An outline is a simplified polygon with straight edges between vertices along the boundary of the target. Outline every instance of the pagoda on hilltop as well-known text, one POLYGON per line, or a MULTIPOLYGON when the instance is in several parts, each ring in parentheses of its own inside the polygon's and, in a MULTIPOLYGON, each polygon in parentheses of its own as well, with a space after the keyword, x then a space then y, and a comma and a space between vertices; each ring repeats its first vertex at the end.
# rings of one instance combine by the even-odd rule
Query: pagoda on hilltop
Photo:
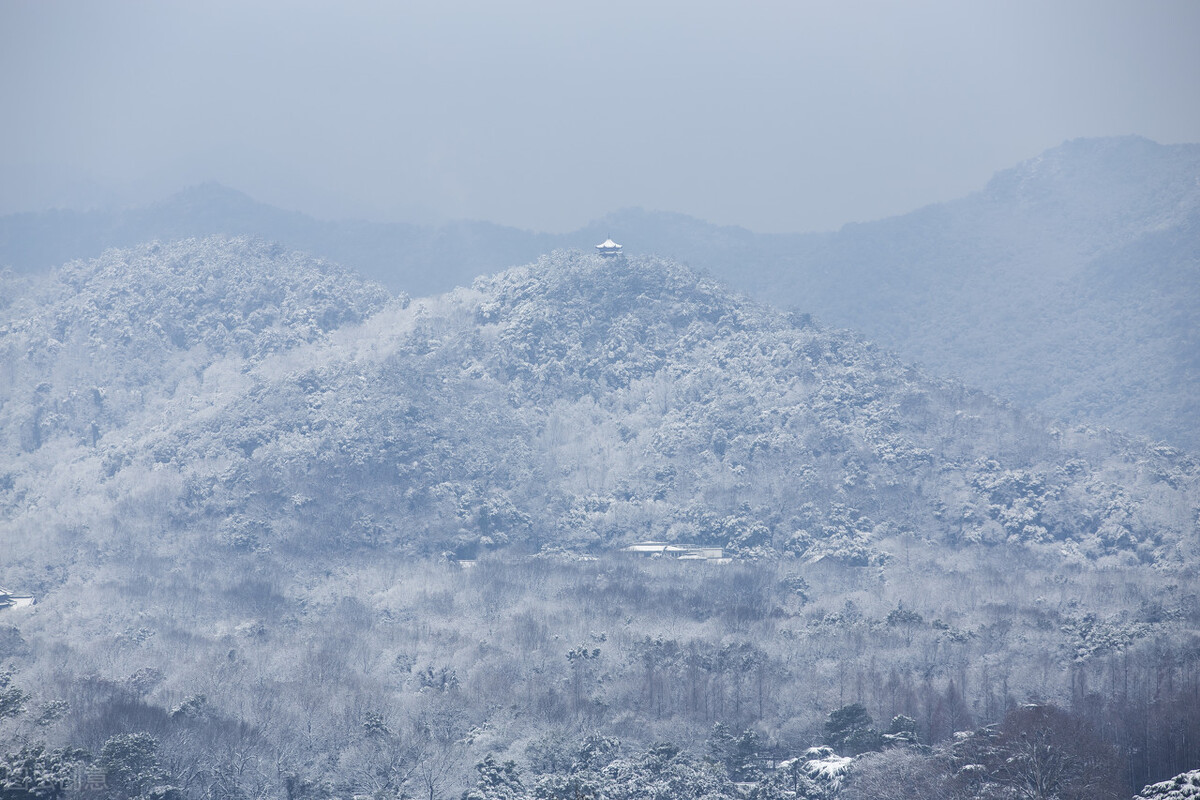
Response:
POLYGON ((595 246, 598 253, 604 257, 618 257, 621 253, 622 245, 615 243, 610 237, 602 243, 595 246))

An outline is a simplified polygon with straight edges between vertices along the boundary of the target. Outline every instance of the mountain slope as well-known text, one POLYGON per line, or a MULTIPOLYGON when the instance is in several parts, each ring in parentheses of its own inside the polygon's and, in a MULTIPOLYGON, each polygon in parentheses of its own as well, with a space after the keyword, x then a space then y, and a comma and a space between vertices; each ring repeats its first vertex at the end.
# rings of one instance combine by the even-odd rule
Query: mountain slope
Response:
POLYGON ((112 252, 25 288, 4 314, 0 344, 19 366, 0 411, 9 414, 29 398, 86 396, 99 380, 111 387, 97 435, 48 424, 37 441, 11 440, 0 475, 4 584, 38 596, 34 607, 0 610, 4 697, 28 709, 0 720, 0 753, 43 739, 53 748, 84 747, 103 759, 134 743, 146 754, 145 779, 200 800, 217 784, 224 796, 462 795, 486 754, 519 759, 531 782, 586 734, 611 758, 667 739, 701 753, 739 729, 750 746, 796 755, 820 741, 831 712, 857 702, 930 745, 999 720, 1026 700, 1053 701, 1104 729, 1131 758, 1129 782, 1166 778, 1197 749, 1196 571, 1200 467, 1184 453, 1085 429, 1063 430, 954 382, 933 379, 855 336, 759 305, 671 261, 559 253, 439 297, 406 303, 331 267, 255 242, 206 240, 112 252), (735 559, 727 564, 622 559, 616 548, 646 538, 722 545, 735 559), (443 554, 479 561, 462 570, 443 554), (106 359, 106 347, 140 357, 106 359))
POLYGON ((118 212, 25 214, 0 218, 0 261, 21 270, 43 269, 74 257, 95 256, 106 246, 210 234, 254 234, 346 263, 394 289, 420 295, 439 292, 559 247, 585 247, 612 234, 632 253, 661 253, 704 270, 763 300, 808 312, 829 323, 856 329, 939 375, 952 376, 1067 422, 1104 425, 1194 449, 1200 448, 1200 421, 1194 399, 1200 392, 1195 335, 1200 293, 1200 145, 1163 146, 1138 137, 1072 141, 998 175, 976 195, 890 219, 851 225, 831 234, 760 235, 735 227, 718 227, 681 215, 623 210, 567 236, 536 234, 484 223, 462 222, 435 228, 355 222, 323 222, 257 204, 239 193, 212 185, 191 189, 154 207, 118 212))
MULTIPOLYGON (((301 331, 275 354, 247 348, 205 368, 192 365, 196 346, 178 355, 195 377, 175 383, 177 371, 163 370, 167 387, 152 387, 156 375, 139 373, 138 415, 112 412, 113 430, 82 438, 71 424, 43 432, 8 469, 9 527, 33 531, 46 505, 100 514, 105 524, 70 514, 68 527, 115 530, 131 512, 145 527, 172 529, 202 549, 221 546, 309 553, 366 547, 474 555, 501 545, 600 552, 642 538, 724 545, 744 557, 790 555, 811 560, 826 555, 849 564, 879 563, 896 537, 911 536, 952 546, 1054 543, 1087 558, 1176 562, 1194 557, 1196 464, 1168 447, 1151 451, 1110 436, 1054 430, 979 393, 928 377, 849 335, 753 304, 671 262, 560 254, 410 307, 397 302, 363 322, 317 336, 307 313, 289 323, 301 331), (158 499, 132 511, 126 498, 139 496, 150 473, 157 474, 158 499)), ((88 306, 112 284, 88 279, 44 316, 61 318, 61 303, 88 306)), ((74 398, 82 392, 31 376, 15 375, 38 392, 74 398)), ((163 341, 152 316, 137 321, 133 343, 163 341)), ((89 267, 94 276, 112 265, 136 268, 138 259, 114 255, 89 267)), ((38 366, 47 376, 62 368, 47 360, 38 366)))
POLYGON ((1200 293, 1200 146, 1165 147, 1132 138, 1072 142, 996 177, 980 194, 898 218, 857 226, 800 245, 786 267, 765 271, 759 290, 791 303, 803 301, 827 319, 884 340, 906 357, 1056 417, 1100 423, 1193 447, 1200 443, 1200 422, 1192 402, 1200 383, 1191 346, 1200 293))
POLYGON ((339 267, 259 242, 209 239, 145 245, 128 251, 111 251, 91 262, 71 262, 43 279, 22 284, 0 312, 0 452, 7 460, 57 437, 73 445, 96 442, 109 431, 121 435, 134 417, 160 401, 203 381, 206 370, 222 360, 254 365, 267 356, 319 339, 343 324, 361 321, 392 299, 382 287, 367 283, 339 267))

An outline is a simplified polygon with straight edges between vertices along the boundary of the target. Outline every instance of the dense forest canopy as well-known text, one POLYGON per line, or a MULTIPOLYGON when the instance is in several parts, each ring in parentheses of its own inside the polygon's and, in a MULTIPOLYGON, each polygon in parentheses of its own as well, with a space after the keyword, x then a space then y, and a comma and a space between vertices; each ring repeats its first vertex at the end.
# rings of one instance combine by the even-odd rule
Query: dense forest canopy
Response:
POLYGON ((1193 767, 1200 758, 1200 605, 1196 593, 1200 467, 1187 452, 1102 430, 1060 424, 908 365, 858 336, 758 304, 674 262, 656 258, 607 259, 564 250, 440 296, 411 301, 331 265, 252 240, 213 238, 119 250, 36 277, 7 277, 0 317, 0 530, 5 585, 38 595, 34 608, 0 610, 0 734, 10 746, 0 776, 102 769, 109 796, 266 797, 513 797, 634 796, 651 784, 674 796, 817 797, 925 780, 924 797, 1003 796, 1028 774, 1010 767, 1022 742, 1084 742, 1061 785, 1122 797, 1193 767), (722 547, 731 564, 629 559, 620 547, 646 539, 722 547))
POLYGON ((880 541, 905 535, 946 543, 1054 543, 1075 557, 1111 563, 1187 563, 1194 555, 1196 461, 1178 450, 1082 429, 1059 428, 952 382, 935 380, 853 336, 751 303, 671 262, 559 253, 436 299, 388 302, 374 287, 313 268, 265 270, 263 245, 209 240, 119 253, 63 271, 10 312, 3 345, 10 354, 5 413, 9 461, 6 497, 15 526, 47 504, 96 509, 145 485, 144 475, 155 472, 170 529, 229 528, 231 519, 263 541, 254 546, 393 547, 411 553, 452 552, 466 558, 502 544, 596 553, 640 539, 718 544, 746 557, 822 556, 857 566, 883 563, 880 541), (47 482, 46 473, 89 477, 47 482), (37 314, 19 310, 43 297, 37 314))
POLYGON ((566 235, 539 234, 478 222, 457 222, 438 227, 318 220, 267 206, 217 184, 194 187, 152 206, 118 211, 54 212, 0 216, 0 264, 21 273, 43 271, 71 258, 98 256, 104 248, 216 234, 261 236, 353 266, 393 290, 416 295, 436 294, 555 249, 587 246, 617 231, 630 252, 667 254, 776 306, 813 314, 828 324, 850 327, 940 376, 948 376, 1072 424, 1103 425, 1195 450, 1200 444, 1200 339, 1200 296, 1200 144, 1161 145, 1138 136, 1073 140, 999 173, 975 194, 892 218, 854 224, 830 233, 771 235, 709 224, 680 214, 623 210, 566 235))

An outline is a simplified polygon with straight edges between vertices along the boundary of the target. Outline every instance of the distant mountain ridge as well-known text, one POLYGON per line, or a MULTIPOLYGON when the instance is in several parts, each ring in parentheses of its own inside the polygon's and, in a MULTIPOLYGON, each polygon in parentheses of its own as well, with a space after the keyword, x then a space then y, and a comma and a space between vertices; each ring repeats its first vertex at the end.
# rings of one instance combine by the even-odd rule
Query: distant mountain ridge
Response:
POLYGON ((214 235, 259 237, 344 263, 396 290, 418 295, 436 293, 470 281, 477 275, 534 258, 550 244, 549 238, 485 222, 456 222, 437 227, 360 221, 320 221, 298 212, 285 211, 256 201, 242 192, 214 183, 193 186, 150 206, 114 211, 54 211, 0 216, 0 266, 8 266, 19 272, 39 272, 77 258, 93 258, 110 247, 124 248, 155 240, 169 241, 214 235))
POLYGON ((997 176, 978 194, 888 220, 848 227, 835 234, 800 241, 793 256, 784 256, 753 291, 804 305, 827 320, 859 329, 907 357, 1055 417, 1096 422, 1195 448, 1200 445, 1200 376, 1193 353, 1200 313, 1200 145, 1163 146, 1132 138, 1074 141, 997 176))
POLYGON ((420 295, 439 292, 557 248, 585 248, 611 234, 631 253, 659 253, 682 261, 772 304, 811 313, 829 323, 855 329, 939 374, 954 376, 1053 417, 1101 424, 1200 450, 1200 201, 1200 145, 1160 145, 1139 137, 1074 140, 996 175, 982 190, 962 199, 824 234, 772 235, 707 224, 684 215, 636 210, 619 211, 568 235, 537 234, 475 221, 435 227, 357 222, 323 222, 256 203, 238 192, 211 185, 190 189, 153 207, 117 213, 52 212, 0 218, 0 261, 26 271, 146 240, 215 234, 260 236, 349 265, 394 290, 420 295))

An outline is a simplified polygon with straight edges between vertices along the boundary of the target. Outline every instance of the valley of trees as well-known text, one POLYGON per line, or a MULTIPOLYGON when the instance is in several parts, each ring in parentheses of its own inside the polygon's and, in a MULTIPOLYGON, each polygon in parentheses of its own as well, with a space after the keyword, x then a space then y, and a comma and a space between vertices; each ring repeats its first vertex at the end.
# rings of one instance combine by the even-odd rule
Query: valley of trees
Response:
POLYGON ((903 563, 831 574, 793 561, 708 566, 667 561, 484 558, 467 571, 445 561, 330 558, 328 574, 297 576, 273 557, 182 565, 143 556, 130 565, 108 564, 85 586, 65 587, 17 625, 3 628, 10 714, 2 725, 12 763, 21 746, 37 746, 113 772, 113 748, 139 748, 133 774, 107 796, 135 798, 163 785, 191 797, 452 797, 473 786, 476 762, 511 762, 524 788, 510 796, 569 797, 580 783, 605 788, 605 797, 641 797, 643 778, 619 775, 660 771, 663 751, 695 795, 664 790, 659 796, 740 796, 731 782, 759 784, 753 797, 829 796, 830 785, 803 758, 809 747, 824 743, 856 759, 844 787, 848 797, 899 797, 870 787, 908 781, 941 788, 922 797, 1006 797, 1008 753, 1028 734, 1046 731, 1043 758, 1069 761, 1062 785, 1088 792, 1044 796, 1127 797, 1145 783, 1183 771, 1200 756, 1200 664, 1195 632, 1200 604, 1184 582, 1165 586, 1154 568, 1055 571, 1053 557, 1001 548, 979 557, 942 555, 914 544, 903 563), (715 788, 701 793, 698 775, 715 788))
POLYGON ((0 612, 0 792, 6 800, 74 792, 103 798, 696 797, 1124 797, 1200 765, 1200 599, 1197 590, 1200 466, 1187 452, 1119 434, 1050 422, 950 380, 936 379, 853 335, 751 302, 673 262, 558 253, 439 297, 410 301, 336 267, 252 240, 210 239, 138 246, 38 276, 7 277, 0 322, 0 522, 4 585, 38 595, 38 606, 0 612), (646 539, 722 546, 731 564, 628 559, 618 548, 646 539))

